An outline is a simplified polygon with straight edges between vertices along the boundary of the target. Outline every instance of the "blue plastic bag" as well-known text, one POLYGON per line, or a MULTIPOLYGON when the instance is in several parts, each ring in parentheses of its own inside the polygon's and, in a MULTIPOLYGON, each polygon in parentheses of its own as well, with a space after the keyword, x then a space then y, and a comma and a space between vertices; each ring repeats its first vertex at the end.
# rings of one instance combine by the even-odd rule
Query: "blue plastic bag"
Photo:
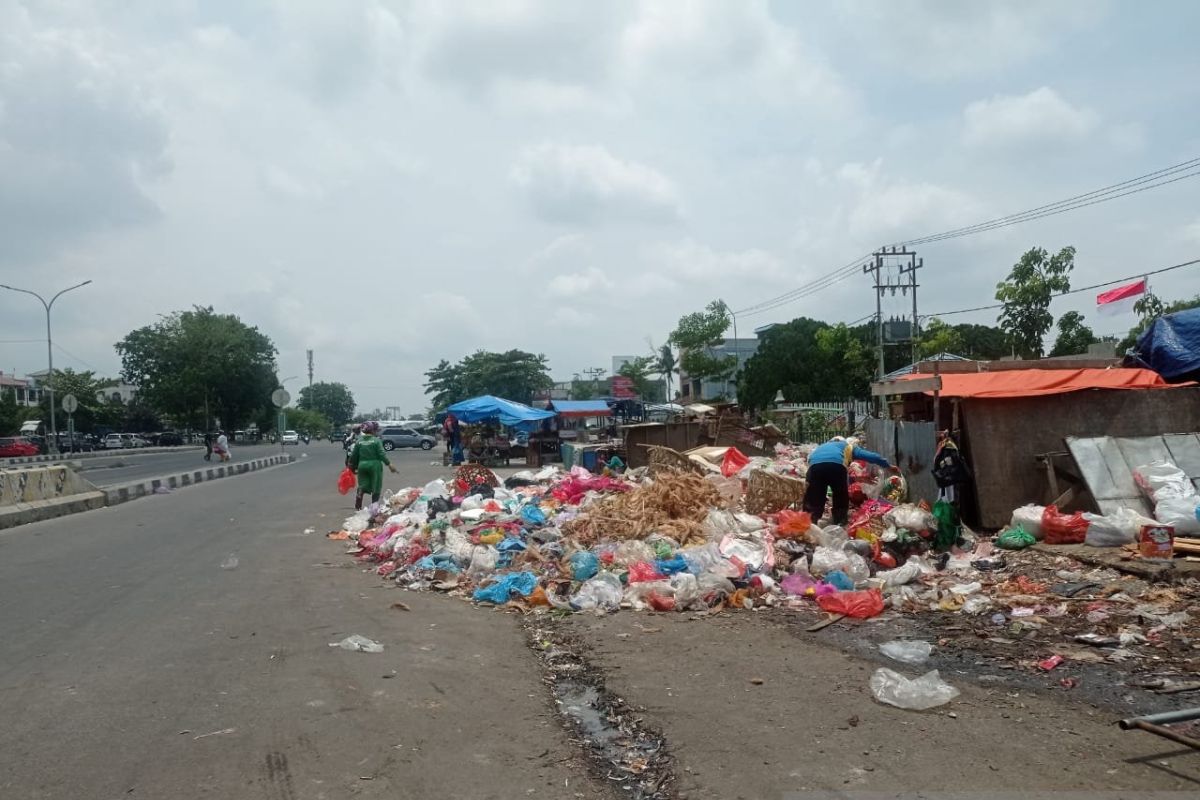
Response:
POLYGON ((854 581, 844 572, 840 570, 836 570, 828 573, 824 576, 823 580, 840 591, 852 591, 855 587, 854 581))
POLYGON ((688 570, 688 561, 682 556, 676 556, 672 558, 656 560, 655 565, 658 572, 667 576, 673 575, 688 570))
POLYGON ((473 595, 473 599, 477 602, 488 602, 498 605, 505 603, 514 592, 523 596, 529 596, 537 586, 537 578, 532 572, 507 573, 495 582, 476 590, 473 595))
POLYGON ((529 526, 540 526, 545 524, 547 519, 544 513, 537 505, 530 504, 523 507, 521 513, 522 518, 529 526))
POLYGON ((455 573, 460 572, 460 568, 454 560, 452 554, 445 552, 439 552, 424 557, 415 563, 418 569, 440 570, 444 570, 455 573))
POLYGON ((587 551, 579 551, 571 555, 569 562, 571 566, 573 579, 579 581, 584 581, 595 576, 599 570, 599 560, 595 554, 587 551))
POLYGON ((526 550, 526 544, 522 540, 511 537, 507 537, 495 546, 499 552, 517 552, 526 550))

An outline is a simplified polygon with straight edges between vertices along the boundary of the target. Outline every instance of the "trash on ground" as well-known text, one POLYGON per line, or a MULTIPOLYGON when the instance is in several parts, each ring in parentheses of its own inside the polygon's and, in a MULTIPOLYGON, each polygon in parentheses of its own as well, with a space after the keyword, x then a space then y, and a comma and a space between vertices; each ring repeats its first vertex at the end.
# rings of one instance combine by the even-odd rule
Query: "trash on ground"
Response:
POLYGON ((945 704, 957 697, 961 693, 958 689, 941 680, 938 671, 934 670, 914 679, 910 679, 892 670, 879 667, 871 677, 869 683, 872 693, 877 701, 908 710, 925 710, 945 704))
POLYGON ((879 645, 880 649, 883 654, 894 660, 909 664, 921 664, 928 660, 933 650, 933 644, 923 641, 915 641, 893 640, 879 645))
POLYGON ((232 554, 221 562, 220 567, 225 570, 232 570, 237 568, 240 562, 237 556, 232 554))
POLYGON ((329 647, 338 647, 345 650, 372 653, 380 653, 384 651, 383 645, 368 638, 357 634, 353 634, 338 642, 330 643, 329 647))

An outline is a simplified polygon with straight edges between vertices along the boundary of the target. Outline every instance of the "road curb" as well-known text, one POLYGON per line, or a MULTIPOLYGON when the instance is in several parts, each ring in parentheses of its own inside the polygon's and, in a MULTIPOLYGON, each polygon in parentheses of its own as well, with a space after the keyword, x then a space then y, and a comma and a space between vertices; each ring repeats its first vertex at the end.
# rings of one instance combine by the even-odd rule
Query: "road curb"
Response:
POLYGON ((51 500, 17 504, 0 508, 0 530, 30 523, 121 504, 154 494, 160 487, 169 490, 233 476, 246 474, 271 467, 295 462, 295 457, 289 454, 277 454, 270 456, 152 478, 143 479, 101 488, 97 491, 65 496, 51 500))
POLYGON ((146 454, 184 452, 198 452, 205 448, 192 445, 164 447, 105 449, 76 453, 15 457, 0 459, 0 468, 28 464, 50 464, 79 459, 112 457, 125 454, 146 454))

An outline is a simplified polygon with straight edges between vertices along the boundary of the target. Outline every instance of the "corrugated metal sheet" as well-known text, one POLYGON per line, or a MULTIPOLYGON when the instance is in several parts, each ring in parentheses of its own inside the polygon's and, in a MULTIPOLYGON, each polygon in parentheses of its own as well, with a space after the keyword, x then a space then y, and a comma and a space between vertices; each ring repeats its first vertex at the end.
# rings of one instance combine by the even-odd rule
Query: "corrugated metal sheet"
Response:
POLYGON ((1152 516, 1153 508, 1138 488, 1132 476, 1135 468, 1157 461, 1169 461, 1180 467, 1200 490, 1200 434, 1189 433, 1144 437, 1121 438, 1115 437, 1067 437, 1066 444, 1080 472, 1100 511, 1106 515, 1120 508, 1130 508, 1152 516))
POLYGON ((865 444, 867 448, 881 454, 891 462, 896 464, 896 447, 895 422, 890 419, 884 419, 870 418, 865 421, 865 444))
POLYGON ((925 422, 898 422, 888 419, 868 419, 865 426, 866 446, 884 456, 892 463, 900 466, 908 484, 909 499, 915 502, 922 499, 932 502, 936 500, 938 493, 931 471, 936 450, 936 437, 934 424, 925 422))

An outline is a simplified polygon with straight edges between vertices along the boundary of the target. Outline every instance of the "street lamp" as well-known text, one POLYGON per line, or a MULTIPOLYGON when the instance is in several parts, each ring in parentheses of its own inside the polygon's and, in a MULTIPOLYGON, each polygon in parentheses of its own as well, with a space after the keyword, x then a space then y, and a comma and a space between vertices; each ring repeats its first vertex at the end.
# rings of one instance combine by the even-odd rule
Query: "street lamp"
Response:
POLYGON ((48 449, 53 452, 58 452, 56 421, 56 412, 53 385, 53 365, 51 323, 51 309, 55 301, 65 293, 92 283, 91 279, 81 283, 62 290, 53 296, 48 303, 39 293, 28 290, 0 284, 0 288, 31 295, 38 299, 44 306, 46 314, 47 342, 48 354, 48 370, 45 390, 49 393, 50 423, 50 445, 48 449))

